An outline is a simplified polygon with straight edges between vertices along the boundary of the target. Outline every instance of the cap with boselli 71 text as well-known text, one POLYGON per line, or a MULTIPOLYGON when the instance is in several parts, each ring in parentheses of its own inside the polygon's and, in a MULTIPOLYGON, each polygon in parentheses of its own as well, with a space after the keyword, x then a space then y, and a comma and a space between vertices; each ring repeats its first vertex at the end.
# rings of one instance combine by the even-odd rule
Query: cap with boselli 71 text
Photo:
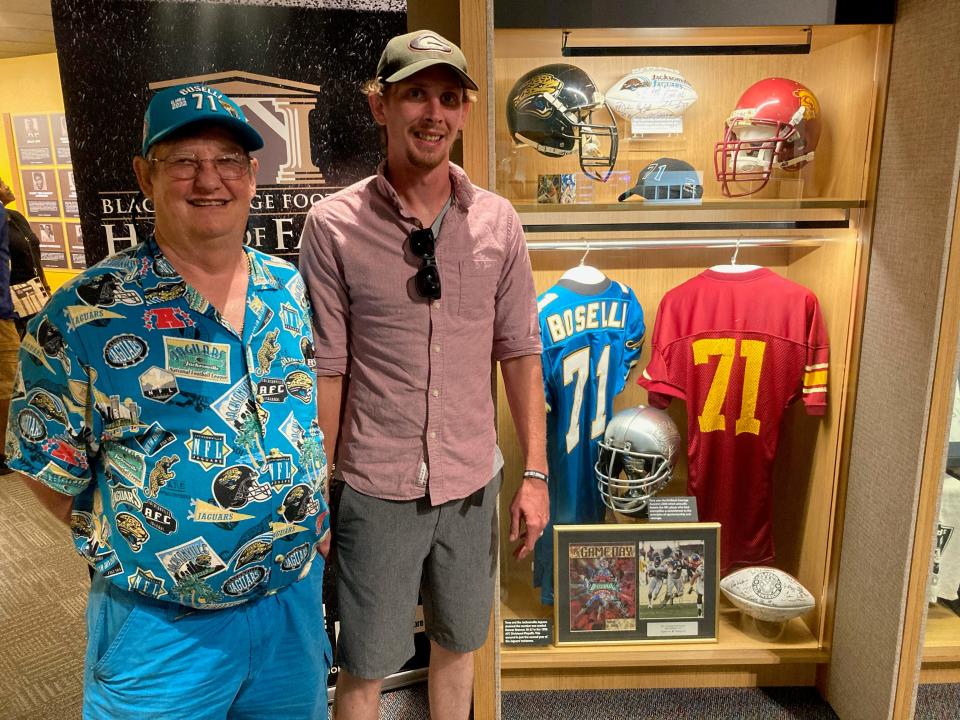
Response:
POLYGON ((220 125, 234 132, 241 146, 249 152, 264 147, 263 139, 257 130, 250 125, 245 115, 235 101, 215 88, 201 83, 189 83, 159 90, 151 99, 144 116, 142 152, 145 157, 150 147, 179 130, 194 123, 206 123, 220 125))

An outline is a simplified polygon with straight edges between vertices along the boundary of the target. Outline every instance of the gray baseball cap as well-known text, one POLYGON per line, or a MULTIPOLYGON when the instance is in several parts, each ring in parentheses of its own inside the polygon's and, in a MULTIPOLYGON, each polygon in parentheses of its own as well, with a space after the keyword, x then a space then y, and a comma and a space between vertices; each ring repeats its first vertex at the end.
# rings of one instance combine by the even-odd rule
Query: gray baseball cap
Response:
POLYGON ((479 89, 475 81, 468 75, 466 60, 460 48, 432 30, 419 30, 392 38, 387 44, 381 56, 377 69, 377 76, 382 82, 393 83, 409 77, 422 70, 435 65, 446 65, 456 73, 465 87, 475 91, 479 89))
POLYGON ((663 157, 651 163, 640 171, 635 185, 618 197, 618 201, 623 202, 633 195, 638 195, 647 200, 656 201, 679 200, 693 200, 702 198, 703 190, 700 174, 686 161, 673 158, 663 157))

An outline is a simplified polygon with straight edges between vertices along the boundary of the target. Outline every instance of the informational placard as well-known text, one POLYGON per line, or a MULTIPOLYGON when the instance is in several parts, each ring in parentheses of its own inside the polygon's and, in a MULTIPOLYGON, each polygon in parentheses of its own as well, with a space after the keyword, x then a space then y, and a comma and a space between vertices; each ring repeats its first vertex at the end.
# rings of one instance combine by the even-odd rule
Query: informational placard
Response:
POLYGON ((13 124, 17 153, 17 158, 20 165, 48 165, 53 163, 49 120, 47 114, 34 114, 30 115, 13 115, 13 124))
POLYGON ((26 207, 26 215, 33 217, 61 217, 61 212, 54 169, 30 169, 21 171, 21 180, 26 207))
POLYGON ((71 157, 66 119, 65 113, 54 113, 50 117, 53 134, 53 140, 56 163, 62 165, 67 165, 71 164, 71 157))
POLYGON ((19 207, 41 239, 41 265, 48 269, 77 269, 86 267, 85 256, 78 224, 79 216, 78 194, 73 171, 64 112, 49 112, 18 115, 3 114, 2 119, 8 145, 11 149, 9 156, 12 172, 10 183, 19 207), (68 218, 74 219, 74 227, 70 226, 68 218), (67 242, 72 243, 72 250, 67 250, 67 242))
POLYGON ((70 261, 73 268, 77 269, 86 268, 86 263, 83 242, 82 227, 78 222, 67 222, 65 225, 70 256, 70 261))
POLYGON ((74 178, 74 173, 72 169, 62 168, 57 170, 59 183, 60 194, 63 210, 63 215, 68 218, 79 218, 79 212, 76 186, 74 178))
POLYGON ((30 221, 30 225, 40 242, 41 265, 45 268, 64 269, 69 268, 62 224, 58 222, 42 222, 30 221))
POLYGON ((631 133, 636 136, 672 134, 681 135, 683 132, 683 116, 676 116, 674 117, 633 117, 631 120, 631 133))
POLYGON ((648 519, 653 522, 698 522, 698 514, 696 498, 691 496, 663 496, 650 498, 648 502, 648 519))
POLYGON ((508 619, 503 621, 503 641, 505 645, 520 646, 541 646, 551 644, 553 640, 553 622, 548 619, 530 618, 532 619, 508 619))

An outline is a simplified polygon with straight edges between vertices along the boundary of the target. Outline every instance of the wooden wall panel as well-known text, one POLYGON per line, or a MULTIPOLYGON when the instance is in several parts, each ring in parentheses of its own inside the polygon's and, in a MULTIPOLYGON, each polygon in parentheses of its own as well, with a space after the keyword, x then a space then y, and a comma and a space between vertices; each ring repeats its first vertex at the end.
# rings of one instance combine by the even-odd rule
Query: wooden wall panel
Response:
POLYGON ((855 296, 856 265, 859 256, 855 233, 851 232, 848 238, 827 243, 813 252, 793 251, 784 276, 811 289, 819 299, 831 344, 827 414, 822 418, 808 416, 799 401, 787 413, 775 464, 775 490, 774 521, 778 566, 795 575, 818 599, 817 607, 805 618, 814 633, 823 639, 822 630, 827 601, 829 561, 838 493, 840 445, 843 434, 845 388, 848 378, 847 367, 853 343, 850 326, 855 296))

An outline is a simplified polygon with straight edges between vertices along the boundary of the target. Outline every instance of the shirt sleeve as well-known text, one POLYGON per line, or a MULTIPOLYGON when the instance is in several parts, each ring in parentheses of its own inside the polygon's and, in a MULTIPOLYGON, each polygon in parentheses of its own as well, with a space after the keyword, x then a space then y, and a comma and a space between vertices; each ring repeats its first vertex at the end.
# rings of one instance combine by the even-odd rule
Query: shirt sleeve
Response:
POLYGON ((509 208, 505 231, 506 256, 496 294, 493 345, 493 353, 496 360, 500 361, 525 355, 540 354, 542 349, 535 291, 531 265, 519 218, 513 209, 509 208))
POLYGON ((35 479, 59 493, 74 496, 80 494, 91 482, 90 458, 95 454, 99 415, 93 407, 91 381, 86 368, 80 361, 77 353, 78 341, 53 323, 45 313, 31 323, 21 345, 19 369, 11 402, 6 447, 8 463, 11 468, 35 479))
POLYGON ((348 362, 349 300, 337 251, 319 210, 315 206, 307 216, 301 238, 299 261, 299 270, 306 284, 312 308, 314 347, 317 374, 323 376, 345 375, 348 362))
POLYGON ((827 407, 828 372, 829 368, 829 345, 827 332, 816 296, 810 295, 807 302, 807 326, 808 330, 805 365, 803 379, 803 401, 808 415, 824 415, 827 407))

